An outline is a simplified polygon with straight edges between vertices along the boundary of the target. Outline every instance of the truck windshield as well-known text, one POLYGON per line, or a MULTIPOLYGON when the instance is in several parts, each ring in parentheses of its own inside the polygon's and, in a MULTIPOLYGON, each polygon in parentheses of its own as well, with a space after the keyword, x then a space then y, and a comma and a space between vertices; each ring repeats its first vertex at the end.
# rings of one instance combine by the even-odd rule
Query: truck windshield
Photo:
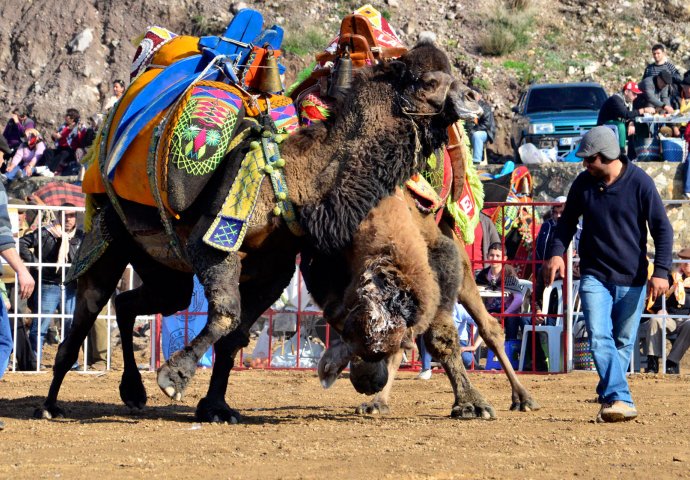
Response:
POLYGON ((534 89, 530 92, 525 113, 548 112, 570 110, 591 110, 598 111, 607 98, 606 94, 602 88, 591 86, 583 87, 567 86, 556 88, 542 88, 534 89))

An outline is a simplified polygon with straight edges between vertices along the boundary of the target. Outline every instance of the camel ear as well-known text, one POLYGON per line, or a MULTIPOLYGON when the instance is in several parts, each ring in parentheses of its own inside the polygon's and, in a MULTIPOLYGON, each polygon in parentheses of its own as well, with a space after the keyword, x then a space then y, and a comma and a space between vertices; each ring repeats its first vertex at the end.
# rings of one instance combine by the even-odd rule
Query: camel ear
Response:
POLYGON ((388 62, 387 66, 388 70, 397 78, 402 79, 407 71, 407 66, 403 62, 396 60, 388 62))

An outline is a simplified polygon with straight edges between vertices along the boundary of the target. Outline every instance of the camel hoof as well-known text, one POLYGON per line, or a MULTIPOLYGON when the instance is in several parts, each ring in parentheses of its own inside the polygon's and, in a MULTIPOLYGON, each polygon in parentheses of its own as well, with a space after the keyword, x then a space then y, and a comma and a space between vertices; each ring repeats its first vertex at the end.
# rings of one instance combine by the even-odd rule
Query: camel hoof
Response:
POLYGON ((451 413, 451 417, 461 419, 477 419, 492 420, 496 418, 495 411, 492 406, 487 403, 479 403, 475 404, 471 403, 464 403, 464 404, 453 406, 451 413))
POLYGON ((213 423, 219 423, 238 424, 241 419, 240 413, 236 410, 229 407, 224 401, 220 402, 216 402, 203 398, 199 403, 196 410, 195 415, 196 420, 200 422, 213 423))
POLYGON ((157 382, 162 391, 170 398, 177 401, 181 400, 185 390, 196 370, 196 363, 191 356, 182 354, 174 354, 166 363, 159 368, 157 378, 157 382))
POLYGON ((43 407, 35 409, 33 417, 37 419, 45 419, 47 420, 59 418, 65 418, 65 411, 55 405, 51 406, 45 405, 43 407))
POLYGON ((141 410, 145 407, 147 400, 146 390, 141 379, 140 373, 137 370, 134 374, 124 373, 123 374, 119 388, 121 398, 126 406, 133 410, 141 410))
POLYGON ((355 408, 355 413, 359 415, 367 415, 388 414, 390 413, 390 409, 388 405, 380 402, 366 402, 355 408))

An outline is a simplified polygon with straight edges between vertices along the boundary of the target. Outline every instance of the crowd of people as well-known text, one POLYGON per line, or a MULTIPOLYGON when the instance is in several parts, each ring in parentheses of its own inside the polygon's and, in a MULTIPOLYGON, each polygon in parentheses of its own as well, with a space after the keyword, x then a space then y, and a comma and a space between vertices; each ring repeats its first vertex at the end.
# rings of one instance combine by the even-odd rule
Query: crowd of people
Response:
POLYGON ((118 79, 113 82, 112 87, 113 95, 107 99, 101 112, 97 112, 84 120, 79 111, 73 107, 67 109, 58 128, 47 136, 41 133, 36 127, 35 121, 29 117, 26 108, 22 106, 15 107, 9 116, 2 135, 9 148, 0 159, 0 179, 5 185, 19 179, 36 175, 49 177, 56 176, 69 176, 80 175, 82 167, 80 162, 94 140, 104 115, 123 95, 125 88, 124 82, 118 79))

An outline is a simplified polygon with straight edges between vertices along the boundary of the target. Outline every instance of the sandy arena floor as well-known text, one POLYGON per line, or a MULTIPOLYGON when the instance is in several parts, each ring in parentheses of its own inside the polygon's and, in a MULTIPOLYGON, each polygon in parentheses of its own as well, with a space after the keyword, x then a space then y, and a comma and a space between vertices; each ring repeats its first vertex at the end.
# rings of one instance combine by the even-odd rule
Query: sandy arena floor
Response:
POLYGON ((245 416, 242 425, 201 425, 194 422, 193 412, 208 383, 210 371, 199 371, 182 403, 171 404, 157 388, 154 373, 143 374, 149 397, 146 412, 133 416, 119 401, 118 387, 120 371, 98 375, 69 373, 63 385, 61 403, 70 418, 56 421, 31 420, 32 412, 47 392, 51 374, 7 374, 0 384, 0 417, 7 425, 0 435, 0 478, 201 478, 206 477, 266 479, 339 478, 451 479, 456 478, 690 478, 690 376, 635 375, 630 382, 641 416, 635 421, 624 424, 595 424, 594 419, 598 406, 591 402, 597 374, 581 372, 564 375, 521 375, 521 379, 544 408, 536 413, 508 412, 510 389, 502 374, 471 374, 472 381, 498 409, 497 421, 460 421, 449 418, 452 396, 446 377, 438 373, 428 382, 415 380, 413 372, 401 374, 394 391, 393 412, 388 416, 356 416, 353 407, 366 399, 355 393, 346 377, 340 380, 328 391, 321 388, 313 372, 247 370, 233 374, 230 380, 231 404, 245 416))

